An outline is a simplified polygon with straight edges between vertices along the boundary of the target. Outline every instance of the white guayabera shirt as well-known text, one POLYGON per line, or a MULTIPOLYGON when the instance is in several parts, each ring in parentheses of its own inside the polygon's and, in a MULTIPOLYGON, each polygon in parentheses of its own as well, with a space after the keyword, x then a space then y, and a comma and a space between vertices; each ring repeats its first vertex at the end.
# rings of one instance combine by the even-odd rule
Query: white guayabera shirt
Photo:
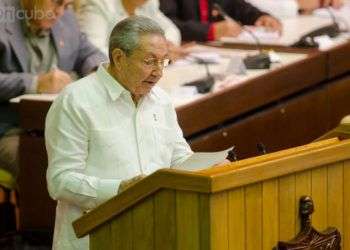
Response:
POLYGON ((101 65, 96 73, 90 75, 68 86, 54 102, 47 116, 46 123, 45 138, 49 164, 47 172, 48 189, 51 197, 58 201, 56 212, 55 232, 54 236, 53 249, 88 249, 88 238, 77 239, 72 228, 72 222, 83 214, 83 211, 92 209, 103 202, 116 195, 121 181, 142 174, 148 175, 161 168, 175 166, 186 160, 193 153, 185 140, 177 121, 175 110, 169 97, 158 87, 154 87, 148 95, 144 97, 136 107, 129 92, 125 89, 106 71, 105 66, 101 65))

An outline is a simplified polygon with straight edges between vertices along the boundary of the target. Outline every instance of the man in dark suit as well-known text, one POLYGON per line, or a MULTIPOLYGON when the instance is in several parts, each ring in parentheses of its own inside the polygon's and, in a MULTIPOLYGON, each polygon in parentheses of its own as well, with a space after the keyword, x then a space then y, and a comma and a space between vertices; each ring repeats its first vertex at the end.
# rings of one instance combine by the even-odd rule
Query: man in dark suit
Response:
POLYGON ((164 14, 168 16, 179 28, 184 41, 204 41, 217 40, 224 36, 237 36, 241 31, 241 24, 248 25, 264 26, 281 32, 282 28, 281 23, 275 18, 266 13, 263 12, 243 0, 160 0, 160 8, 164 14), (213 6, 214 3, 218 3, 222 8, 232 19, 224 18, 213 6))
POLYGON ((0 5, 0 119, 0 167, 16 176, 18 171, 17 164, 18 135, 19 131, 16 127, 18 123, 16 113, 10 109, 9 100, 20 95, 28 93, 57 93, 72 81, 72 75, 83 76, 95 70, 101 62, 108 59, 102 53, 88 42, 85 36, 80 31, 73 12, 68 9, 73 0, 1 0, 0 5))

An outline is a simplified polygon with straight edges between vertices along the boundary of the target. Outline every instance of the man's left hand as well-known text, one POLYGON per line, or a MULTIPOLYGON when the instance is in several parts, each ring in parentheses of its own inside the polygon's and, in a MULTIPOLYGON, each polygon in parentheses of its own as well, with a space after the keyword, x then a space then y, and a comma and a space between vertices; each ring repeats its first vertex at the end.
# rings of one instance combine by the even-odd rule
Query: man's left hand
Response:
POLYGON ((281 34, 282 32, 282 26, 281 22, 277 19, 269 15, 264 15, 262 16, 256 20, 255 25, 256 26, 260 26, 265 27, 269 29, 277 31, 281 34))
POLYGON ((138 182, 145 178, 146 176, 142 174, 143 175, 138 175, 130 179, 124 180, 121 182, 118 190, 118 194, 124 191, 134 185, 138 182))

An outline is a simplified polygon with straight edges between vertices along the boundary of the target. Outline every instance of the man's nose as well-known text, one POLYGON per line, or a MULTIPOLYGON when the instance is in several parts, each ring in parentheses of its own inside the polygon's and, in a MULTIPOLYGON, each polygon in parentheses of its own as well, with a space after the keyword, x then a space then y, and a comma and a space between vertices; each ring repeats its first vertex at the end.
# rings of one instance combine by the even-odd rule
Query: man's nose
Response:
POLYGON ((161 63, 157 64, 157 66, 153 69, 152 74, 154 76, 160 77, 162 76, 164 67, 163 64, 159 64, 161 63))

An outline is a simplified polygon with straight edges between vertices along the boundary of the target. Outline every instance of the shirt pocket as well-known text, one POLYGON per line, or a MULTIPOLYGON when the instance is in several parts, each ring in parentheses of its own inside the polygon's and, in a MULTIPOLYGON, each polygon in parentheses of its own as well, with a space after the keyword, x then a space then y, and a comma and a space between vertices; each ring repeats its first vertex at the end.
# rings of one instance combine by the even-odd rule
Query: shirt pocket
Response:
POLYGON ((122 166, 128 163, 130 157, 135 157, 132 152, 134 151, 130 148, 130 143, 127 138, 127 133, 122 133, 119 128, 114 129, 96 130, 91 130, 90 134, 89 149, 89 157, 90 162, 94 165, 105 165, 106 168, 119 165, 122 166))
POLYGON ((99 147, 110 147, 118 143, 122 138, 120 138, 121 136, 121 134, 117 132, 117 129, 107 129, 105 130, 91 130, 90 135, 90 142, 92 147, 95 145, 99 147))

